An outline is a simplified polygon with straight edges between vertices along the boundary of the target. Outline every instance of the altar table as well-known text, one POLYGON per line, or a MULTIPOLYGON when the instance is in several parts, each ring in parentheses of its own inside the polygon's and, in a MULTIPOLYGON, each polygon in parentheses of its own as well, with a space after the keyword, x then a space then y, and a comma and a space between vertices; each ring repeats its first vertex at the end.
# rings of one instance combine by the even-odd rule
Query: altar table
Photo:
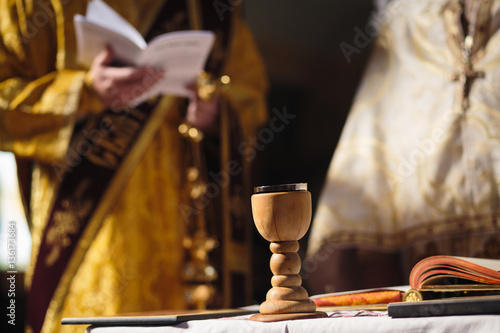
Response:
POLYGON ((400 332, 421 332, 432 333, 436 332, 471 333, 500 333, 500 315, 439 316, 435 317, 403 318, 394 319, 388 316, 386 312, 364 311, 350 311, 342 312, 328 313, 329 318, 296 320, 268 323, 255 322, 248 319, 251 315, 228 318, 201 320, 194 320, 180 323, 174 326, 126 327, 89 327, 86 333, 161 333, 180 332, 184 333, 197 332, 226 332, 230 333, 239 332, 304 332, 308 333, 325 332, 375 332, 379 333, 400 332))

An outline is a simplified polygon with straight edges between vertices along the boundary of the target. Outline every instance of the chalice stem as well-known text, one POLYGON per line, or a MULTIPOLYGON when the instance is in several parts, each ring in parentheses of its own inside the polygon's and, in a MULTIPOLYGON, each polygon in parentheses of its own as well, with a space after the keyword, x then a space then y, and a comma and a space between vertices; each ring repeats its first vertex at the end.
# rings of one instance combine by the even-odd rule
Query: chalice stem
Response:
POLYGON ((273 254, 270 261, 271 270, 274 275, 271 280, 272 288, 268 291, 265 302, 260 305, 260 314, 293 313, 314 312, 316 308, 315 304, 308 297, 307 291, 301 286, 302 280, 299 274, 301 266, 301 261, 297 252, 299 248, 299 241, 285 241, 281 242, 271 242, 270 247, 273 254))

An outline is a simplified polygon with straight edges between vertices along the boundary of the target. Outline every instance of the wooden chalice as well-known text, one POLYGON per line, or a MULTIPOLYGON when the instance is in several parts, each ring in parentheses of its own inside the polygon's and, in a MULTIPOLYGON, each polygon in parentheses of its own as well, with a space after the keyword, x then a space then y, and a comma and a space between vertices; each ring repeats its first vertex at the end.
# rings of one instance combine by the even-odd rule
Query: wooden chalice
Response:
POLYGON ((260 314, 253 315, 249 320, 267 322, 297 319, 326 317, 326 313, 316 311, 316 304, 309 299, 307 291, 301 286, 303 280, 299 274, 301 267, 301 260, 297 252, 299 248, 299 241, 306 233, 310 225, 312 212, 311 203, 311 194, 307 190, 307 183, 299 183, 256 187, 251 199, 253 216, 257 229, 261 236, 271 243, 269 248, 273 254, 270 261, 270 267, 273 274, 271 281, 272 287, 266 295, 266 301, 261 304, 259 310, 260 314))

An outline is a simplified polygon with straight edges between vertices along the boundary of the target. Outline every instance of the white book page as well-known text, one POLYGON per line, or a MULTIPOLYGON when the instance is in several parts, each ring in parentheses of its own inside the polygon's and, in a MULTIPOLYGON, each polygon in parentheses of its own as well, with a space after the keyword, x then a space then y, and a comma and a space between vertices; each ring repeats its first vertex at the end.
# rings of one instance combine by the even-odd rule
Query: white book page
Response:
POLYGON ((75 30, 77 38, 78 56, 77 61, 84 66, 90 67, 96 55, 108 45, 113 49, 114 57, 125 64, 135 64, 140 54, 141 50, 134 42, 120 34, 94 23, 87 21, 82 15, 75 15, 74 20, 75 30))
POLYGON ((500 260, 494 259, 479 258, 463 257, 457 257, 457 258, 468 261, 475 264, 489 268, 496 271, 500 272, 500 260))
POLYGON ((152 40, 148 46, 141 54, 137 62, 138 65, 145 65, 162 68, 166 71, 165 78, 146 93, 133 102, 135 105, 150 97, 160 94, 169 94, 188 97, 191 93, 185 86, 193 83, 200 72, 203 68, 209 54, 214 40, 214 34, 209 31, 179 31, 160 36, 152 40))
POLYGON ((134 42, 138 47, 142 49, 146 48, 147 44, 142 35, 125 19, 112 8, 103 1, 101 0, 93 0, 87 4, 87 11, 85 16, 88 21, 98 24, 126 37, 134 42))

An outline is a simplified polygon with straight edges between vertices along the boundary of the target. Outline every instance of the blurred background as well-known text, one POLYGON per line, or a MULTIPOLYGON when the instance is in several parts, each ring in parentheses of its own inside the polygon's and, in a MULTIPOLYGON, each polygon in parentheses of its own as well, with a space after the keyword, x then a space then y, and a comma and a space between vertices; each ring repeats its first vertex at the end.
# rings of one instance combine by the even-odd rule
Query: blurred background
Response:
MULTIPOLYGON (((274 135, 273 139, 257 155, 254 166, 254 186, 300 182, 307 182, 313 201, 313 212, 320 194, 327 170, 371 49, 371 40, 358 40, 360 33, 368 37, 373 36, 366 24, 375 13, 372 0, 337 1, 315 0, 306 1, 296 0, 253 0, 245 2, 244 15, 260 50, 267 69, 270 82, 268 102, 271 119, 274 109, 296 115, 282 131, 274 135)), ((263 302, 270 285, 271 273, 269 269, 269 244, 255 231, 254 238, 254 272, 255 303, 263 302)), ((299 253, 303 259, 308 239, 308 233, 300 242, 299 253)), ((304 283, 307 289, 307 279, 304 283)))
POLYGON ((274 139, 256 156, 256 181, 263 184, 275 184, 289 182, 307 182, 313 195, 313 200, 317 200, 329 163, 343 126, 370 50, 371 43, 361 48, 356 47, 355 38, 358 30, 365 31, 368 19, 374 12, 371 0, 337 1, 313 0, 309 1, 293 0, 252 0, 245 3, 244 15, 260 50, 267 70, 271 86, 269 94, 269 109, 272 118, 272 108, 281 111, 286 108, 287 112, 296 116, 283 131, 275 134, 274 139), (345 50, 354 50, 347 59, 342 50, 341 43, 345 50))
MULTIPOLYGON (((321 190, 324 178, 370 52, 371 38, 361 47, 355 43, 361 31, 368 35, 367 23, 371 16, 375 15, 372 0, 337 1, 319 0, 252 0, 244 2, 244 15, 260 50, 268 73, 270 84, 268 102, 271 119, 273 109, 296 116, 282 131, 274 133, 272 139, 267 140, 254 159, 253 186, 299 182, 307 182, 313 198, 313 212, 321 190)), ((6 153, 0 153, 0 244, 6 244, 6 226, 8 221, 16 221, 18 229, 18 271, 23 272, 29 260, 31 242, 22 211, 15 178, 15 167, 12 156, 6 153)), ((255 304, 265 300, 265 295, 270 286, 271 273, 269 269, 269 244, 255 231, 254 262, 255 277, 254 286, 255 304)), ((3 277, 7 269, 6 246, 2 245, 0 252, 0 270, 2 274, 1 284, 8 282, 3 277)), ((303 256, 307 243, 307 235, 302 239, 299 254, 303 256)), ((21 292, 18 299, 24 300, 21 292)))

